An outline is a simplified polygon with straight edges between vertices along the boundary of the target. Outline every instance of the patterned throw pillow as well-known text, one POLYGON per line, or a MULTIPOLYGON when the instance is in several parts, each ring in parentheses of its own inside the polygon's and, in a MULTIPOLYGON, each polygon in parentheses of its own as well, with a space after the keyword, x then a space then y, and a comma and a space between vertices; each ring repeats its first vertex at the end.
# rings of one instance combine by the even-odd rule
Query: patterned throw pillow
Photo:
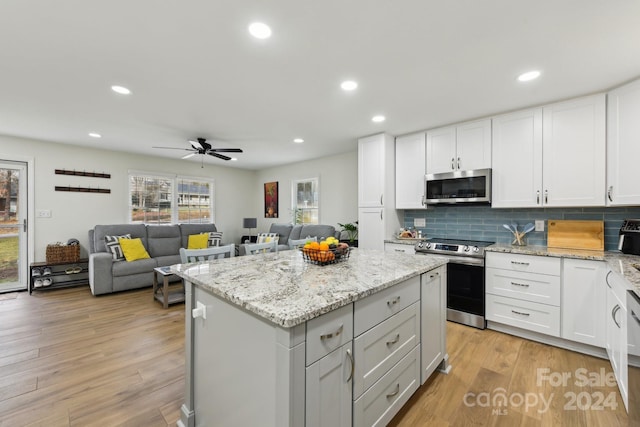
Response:
POLYGON ((122 249, 119 242, 119 238, 127 239, 131 239, 130 233, 125 235, 115 236, 105 236, 105 244, 107 248, 111 253, 114 261, 120 261, 125 259, 122 249))
POLYGON ((277 244, 279 238, 279 234, 277 233, 259 233, 257 237, 257 243, 269 243, 275 240, 277 244))
POLYGON ((221 241, 223 232, 210 232, 208 233, 201 233, 204 234, 208 234, 208 247, 216 247, 221 246, 221 241))

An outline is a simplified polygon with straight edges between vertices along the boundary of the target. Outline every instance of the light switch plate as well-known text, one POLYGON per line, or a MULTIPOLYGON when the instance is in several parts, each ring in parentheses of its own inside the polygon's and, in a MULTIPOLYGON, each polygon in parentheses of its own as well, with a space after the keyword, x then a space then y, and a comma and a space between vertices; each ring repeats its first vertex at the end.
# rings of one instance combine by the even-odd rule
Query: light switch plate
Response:
POLYGON ((52 215, 51 210, 38 210, 36 213, 36 217, 41 218, 51 218, 52 215))
POLYGON ((545 227, 545 221, 543 220, 535 220, 535 231, 544 231, 545 227))
POLYGON ((426 219, 424 218, 414 218, 414 227, 426 227, 426 219))

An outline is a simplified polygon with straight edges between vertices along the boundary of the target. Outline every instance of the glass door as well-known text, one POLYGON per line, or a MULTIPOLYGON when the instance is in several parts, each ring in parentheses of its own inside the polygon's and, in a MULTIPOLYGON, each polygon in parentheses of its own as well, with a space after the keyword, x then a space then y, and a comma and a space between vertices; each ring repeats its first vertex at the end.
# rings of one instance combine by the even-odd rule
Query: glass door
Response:
POLYGON ((26 164, 17 162, 0 161, 0 293, 27 289, 28 276, 27 271, 27 232, 26 228, 27 210, 27 184, 26 164))

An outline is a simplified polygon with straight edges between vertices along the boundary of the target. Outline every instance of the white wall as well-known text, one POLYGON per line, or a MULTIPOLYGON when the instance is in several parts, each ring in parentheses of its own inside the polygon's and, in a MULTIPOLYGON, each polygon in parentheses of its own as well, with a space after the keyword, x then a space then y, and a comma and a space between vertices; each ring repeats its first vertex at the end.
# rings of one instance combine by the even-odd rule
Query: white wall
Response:
POLYGON ((79 240, 83 249, 82 256, 86 256, 88 248, 88 230, 97 224, 109 224, 126 223, 128 219, 128 173, 130 169, 181 175, 212 177, 215 181, 215 222, 218 229, 224 233, 223 242, 237 243, 244 232, 241 219, 255 210, 255 200, 261 192, 256 191, 256 172, 208 164, 202 169, 198 162, 87 148, 5 136, 0 136, 0 159, 32 158, 34 166, 34 186, 35 206, 30 206, 28 211, 52 210, 52 218, 36 218, 30 229, 35 235, 35 260, 44 262, 46 244, 59 241, 64 242, 73 237, 79 240), (111 194, 63 192, 54 192, 54 186, 74 186, 110 188, 111 194), (81 170, 91 172, 102 172, 112 174, 110 179, 56 175, 54 169, 81 170))
POLYGON ((292 181, 297 180, 318 177, 320 196, 319 223, 323 224, 334 225, 338 231, 338 223, 347 223, 356 221, 358 217, 357 200, 357 151, 353 151, 342 154, 257 171, 254 190, 259 196, 255 199, 253 215, 258 218, 258 232, 267 232, 271 223, 289 223, 293 221, 291 209, 292 202, 291 189, 292 181), (265 218, 263 183, 277 181, 279 189, 279 219, 265 218))

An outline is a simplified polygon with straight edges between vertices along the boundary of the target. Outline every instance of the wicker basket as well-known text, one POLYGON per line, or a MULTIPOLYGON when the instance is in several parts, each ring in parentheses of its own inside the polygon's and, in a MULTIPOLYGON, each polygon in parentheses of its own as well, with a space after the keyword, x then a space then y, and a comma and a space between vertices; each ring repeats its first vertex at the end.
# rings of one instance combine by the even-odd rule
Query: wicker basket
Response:
POLYGON ((46 250, 46 262, 49 264, 63 263, 70 262, 75 262, 79 261, 80 257, 80 245, 59 245, 47 245, 46 250))
POLYGON ((309 263, 323 266, 346 261, 349 257, 351 247, 332 249, 326 251, 316 250, 308 248, 300 248, 300 251, 304 260, 309 263))

